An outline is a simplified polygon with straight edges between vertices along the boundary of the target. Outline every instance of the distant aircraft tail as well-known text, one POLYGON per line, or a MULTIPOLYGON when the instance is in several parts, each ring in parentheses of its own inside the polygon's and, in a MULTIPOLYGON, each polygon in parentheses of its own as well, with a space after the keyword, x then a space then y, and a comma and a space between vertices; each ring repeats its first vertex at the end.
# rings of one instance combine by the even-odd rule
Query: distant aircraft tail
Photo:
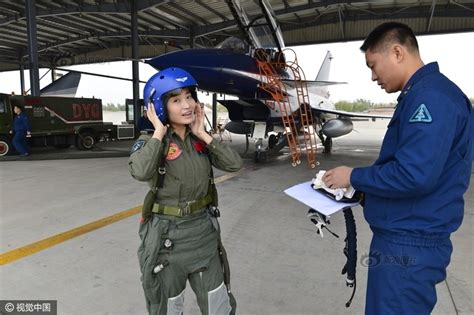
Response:
POLYGON ((47 86, 41 89, 41 96, 52 96, 71 97, 75 97, 76 92, 81 78, 81 74, 74 72, 70 72, 56 80, 47 86))

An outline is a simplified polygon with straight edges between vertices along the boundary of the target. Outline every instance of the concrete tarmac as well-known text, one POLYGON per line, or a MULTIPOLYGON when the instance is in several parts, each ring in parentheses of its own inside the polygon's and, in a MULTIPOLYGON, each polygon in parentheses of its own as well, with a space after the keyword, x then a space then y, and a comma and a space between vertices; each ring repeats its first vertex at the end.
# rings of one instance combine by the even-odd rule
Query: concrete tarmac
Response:
MULTIPOLYGON (((146 184, 133 180, 128 172, 127 163, 130 143, 108 143, 101 151, 116 151, 118 157, 76 152, 72 149, 61 151, 65 159, 52 159, 56 155, 47 150, 33 152, 32 156, 25 159, 0 162, 0 252, 3 258, 5 253, 45 239, 28 249, 36 248, 37 252, 28 256, 28 250, 14 252, 14 261, 3 264, 0 269, 0 300, 58 300, 58 314, 146 314, 137 258, 139 214, 134 209, 142 203, 147 190, 146 184), (101 220, 130 209, 134 214, 108 220, 101 220)), ((251 152, 244 154, 244 137, 234 136, 229 144, 243 154, 245 169, 235 176, 218 184, 221 218, 222 237, 230 259, 232 288, 238 303, 237 314, 363 314, 364 310, 367 272, 367 257, 371 233, 359 207, 353 208, 356 219, 358 244, 357 290, 350 310, 343 306, 353 291, 345 285, 345 276, 340 274, 345 261, 342 251, 344 245, 345 225, 342 213, 332 215, 330 228, 341 236, 336 238, 327 233, 323 239, 316 233, 314 226, 306 217, 307 207, 284 194, 283 190, 298 183, 310 180, 318 170, 331 168, 338 165, 360 166, 371 164, 377 157, 387 121, 355 122, 356 133, 334 140, 334 154, 324 155, 318 151, 319 166, 315 169, 308 168, 305 156, 298 167, 292 167, 287 150, 263 164, 254 164, 251 152)), ((473 234, 474 194, 471 174, 471 185, 465 196, 466 205, 464 222, 459 230, 452 235, 454 250, 446 281, 438 285, 438 302, 433 314, 474 314, 473 298, 474 268, 473 234)), ((188 285, 185 298, 185 314, 200 314, 192 290, 188 285)), ((219 177, 226 173, 218 171, 215 175, 219 177)))

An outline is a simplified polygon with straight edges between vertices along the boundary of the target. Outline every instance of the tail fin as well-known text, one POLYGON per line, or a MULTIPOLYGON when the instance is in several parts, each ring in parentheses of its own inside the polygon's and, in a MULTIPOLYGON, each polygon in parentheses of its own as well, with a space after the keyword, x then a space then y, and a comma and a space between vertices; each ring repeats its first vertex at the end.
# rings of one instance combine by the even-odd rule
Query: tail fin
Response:
POLYGON ((330 63, 333 58, 333 57, 330 51, 327 51, 327 53, 320 68, 315 80, 318 81, 329 81, 330 63))
POLYGON ((63 76, 42 89, 41 90, 41 96, 54 96, 71 97, 75 97, 76 92, 81 78, 81 73, 70 72, 63 76))
MULTIPOLYGON (((317 75, 315 81, 329 81, 330 65, 332 59, 333 59, 332 55, 330 51, 327 51, 327 53, 325 57, 317 75)), ((319 86, 321 87, 317 87, 315 92, 319 95, 324 97, 329 98, 329 95, 328 86, 319 86)))

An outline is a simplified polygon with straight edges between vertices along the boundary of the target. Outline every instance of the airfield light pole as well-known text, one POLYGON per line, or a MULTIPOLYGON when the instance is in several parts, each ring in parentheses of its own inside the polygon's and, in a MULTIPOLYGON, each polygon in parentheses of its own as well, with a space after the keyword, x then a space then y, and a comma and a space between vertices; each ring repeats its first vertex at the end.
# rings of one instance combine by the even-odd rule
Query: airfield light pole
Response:
POLYGON ((36 0, 27 0, 26 3, 27 28, 28 42, 28 54, 29 62, 30 76, 31 96, 40 96, 39 75, 38 57, 37 44, 37 38, 36 15, 36 0))

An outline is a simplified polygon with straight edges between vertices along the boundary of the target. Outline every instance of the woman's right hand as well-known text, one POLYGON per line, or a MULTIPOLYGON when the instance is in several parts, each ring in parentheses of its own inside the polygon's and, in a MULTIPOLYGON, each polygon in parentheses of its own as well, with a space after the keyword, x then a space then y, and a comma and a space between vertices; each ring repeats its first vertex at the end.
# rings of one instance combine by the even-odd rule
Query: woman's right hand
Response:
POLYGON ((155 129, 154 133, 152 137, 155 138, 159 139, 161 141, 163 138, 167 131, 167 126, 164 125, 158 117, 155 110, 154 106, 152 102, 151 101, 148 105, 147 109, 147 116, 149 120, 153 125, 155 129))

